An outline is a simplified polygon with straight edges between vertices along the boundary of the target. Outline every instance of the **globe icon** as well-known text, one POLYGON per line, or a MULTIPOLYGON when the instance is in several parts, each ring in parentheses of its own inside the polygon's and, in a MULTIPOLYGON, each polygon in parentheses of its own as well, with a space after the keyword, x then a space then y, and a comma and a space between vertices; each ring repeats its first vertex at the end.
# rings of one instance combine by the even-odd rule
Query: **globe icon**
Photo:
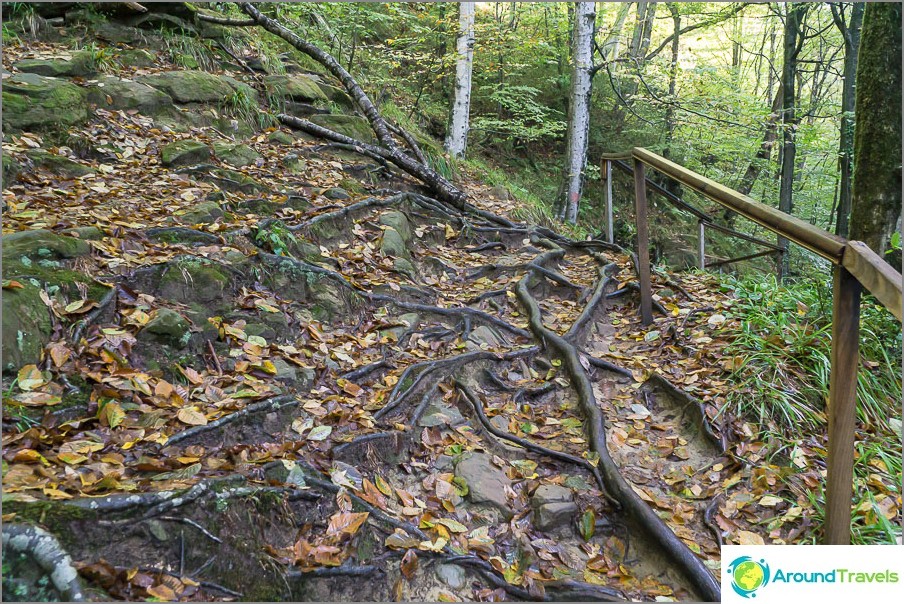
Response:
POLYGON ((770 576, 770 571, 769 567, 764 560, 757 561, 748 556, 742 556, 732 561, 729 565, 728 571, 732 576, 732 587, 737 594, 745 598, 751 598, 755 597, 755 592, 769 582, 770 576))
POLYGON ((734 579, 743 590, 751 592, 756 590, 763 584, 764 578, 764 573, 762 567, 753 560, 742 562, 735 570, 734 575, 734 579))

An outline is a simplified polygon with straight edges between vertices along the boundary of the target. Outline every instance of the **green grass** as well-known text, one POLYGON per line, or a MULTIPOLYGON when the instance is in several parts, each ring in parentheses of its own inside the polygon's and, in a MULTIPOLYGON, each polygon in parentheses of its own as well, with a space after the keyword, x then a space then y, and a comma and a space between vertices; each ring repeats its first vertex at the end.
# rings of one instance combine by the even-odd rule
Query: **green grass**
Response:
MULTIPOLYGON (((722 412, 759 426, 761 433, 755 438, 767 442, 769 461, 792 470, 785 479, 792 482, 798 470, 788 459, 795 444, 814 438, 824 443, 827 430, 826 408, 831 370, 831 291, 828 279, 780 285, 770 276, 722 277, 721 287, 737 299, 730 313, 739 320, 729 324, 726 335, 733 341, 724 351, 725 358, 740 357, 742 362, 728 379, 732 387, 722 412)), ((861 304, 861 366, 858 374, 857 415, 852 542, 856 544, 894 543, 901 537, 901 527, 884 516, 882 500, 899 498, 902 484, 902 451, 900 419, 902 345, 900 324, 872 298, 866 295, 861 304)), ((807 490, 808 516, 813 526, 823 526, 826 494, 821 490, 807 490)), ((810 532, 801 539, 817 541, 819 534, 810 532)), ((799 471, 812 471, 812 466, 799 471)))

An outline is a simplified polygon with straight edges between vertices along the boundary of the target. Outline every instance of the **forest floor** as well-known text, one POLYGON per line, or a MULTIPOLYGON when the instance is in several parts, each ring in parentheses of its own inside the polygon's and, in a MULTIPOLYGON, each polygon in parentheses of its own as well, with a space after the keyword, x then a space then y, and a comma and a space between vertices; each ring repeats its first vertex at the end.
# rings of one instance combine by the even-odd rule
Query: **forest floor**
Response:
MULTIPOLYGON (((284 129, 231 137, 211 125, 172 130, 135 111, 97 108, 90 119, 61 138, 27 130, 4 139, 3 154, 30 167, 4 188, 4 298, 36 295, 52 323, 41 356, 4 377, 4 523, 37 523, 55 535, 73 561, 88 598, 314 600, 687 599, 703 592, 622 500, 637 497, 717 576, 721 543, 793 542, 812 522, 794 501, 822 483, 818 468, 793 474, 762 459, 755 429, 723 412, 734 359, 723 356, 733 300, 705 273, 653 273, 657 317, 650 327, 640 325, 632 254, 598 241, 573 241, 546 229, 510 219, 518 203, 466 173, 457 179, 478 212, 458 212, 432 199, 414 183, 359 156, 284 129), (218 151, 182 166, 162 164, 161 149, 186 138, 218 151), (223 144, 249 146, 249 161, 223 161, 223 144), (69 158, 66 166, 35 160, 41 150, 69 158), (613 467, 631 493, 617 493, 613 467), (778 482, 792 497, 776 497, 778 482)), ((6 70, 26 55, 65 56, 65 46, 28 44, 4 49, 6 70)), ((110 72, 126 77, 176 69, 159 58, 151 67, 110 72)))

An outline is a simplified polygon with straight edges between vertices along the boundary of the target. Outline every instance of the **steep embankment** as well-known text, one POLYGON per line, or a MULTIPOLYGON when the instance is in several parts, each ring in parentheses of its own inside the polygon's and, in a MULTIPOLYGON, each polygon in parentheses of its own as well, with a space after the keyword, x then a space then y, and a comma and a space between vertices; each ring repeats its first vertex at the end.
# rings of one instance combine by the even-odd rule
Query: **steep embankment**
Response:
POLYGON ((140 30, 106 19, 81 26, 74 18, 41 39, 8 43, 4 57, 3 363, 4 371, 4 544, 12 547, 3 587, 31 597, 87 595, 98 598, 362 600, 511 598, 594 599, 713 596, 721 535, 745 525, 736 507, 722 514, 716 496, 739 468, 709 426, 725 388, 717 359, 723 298, 706 294, 707 278, 656 276, 657 299, 665 315, 652 330, 640 330, 633 302, 631 255, 598 241, 578 242, 505 217, 513 202, 489 196, 489 188, 464 176, 460 182, 479 211, 453 211, 389 167, 284 128, 261 128, 252 106, 264 99, 363 140, 371 135, 334 80, 304 70, 292 54, 266 71, 250 38, 207 71, 172 64, 174 40, 226 40, 224 31, 199 24, 201 38, 158 33, 159 15, 140 30), (68 552, 80 577, 73 583, 60 556, 38 561, 58 574, 51 582, 29 569, 38 536, 29 525, 39 525, 59 539, 52 552, 68 552), (72 51, 74 34, 97 42, 91 53, 72 51))

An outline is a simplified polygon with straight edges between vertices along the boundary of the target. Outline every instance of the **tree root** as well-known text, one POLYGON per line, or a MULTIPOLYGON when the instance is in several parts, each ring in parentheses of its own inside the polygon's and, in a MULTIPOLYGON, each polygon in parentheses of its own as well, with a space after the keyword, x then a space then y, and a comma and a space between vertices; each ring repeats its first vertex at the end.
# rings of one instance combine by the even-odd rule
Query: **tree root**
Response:
POLYGON ((97 307, 90 312, 76 325, 72 338, 73 343, 78 346, 84 332, 90 325, 94 324, 109 307, 111 304, 115 304, 119 291, 119 285, 114 285, 106 295, 102 298, 97 307))
POLYGON ((249 405, 238 411, 225 416, 202 426, 197 426, 187 429, 172 436, 167 441, 165 446, 170 446, 208 431, 214 430, 252 414, 278 409, 288 404, 292 404, 296 403, 295 397, 291 395, 284 395, 275 397, 249 405))
MULTIPOLYGON (((577 349, 564 338, 544 326, 539 305, 529 292, 528 285, 531 276, 529 272, 516 285, 516 295, 528 312, 530 327, 537 337, 555 350, 563 360, 563 365, 570 376, 588 425, 591 445, 600 457, 600 468, 608 490, 621 504, 626 514, 675 561, 678 567, 698 592, 699 596, 708 601, 720 601, 720 586, 708 569, 639 496, 621 475, 607 448, 605 432, 605 423, 590 381, 581 363, 577 349)), ((555 254, 555 250, 544 254, 555 254)))
POLYGON ((8 551, 25 553, 35 561, 49 577, 54 587, 60 595, 62 601, 71 601, 80 602, 86 600, 76 570, 70 557, 55 536, 36 526, 16 523, 4 523, 2 529, 2 544, 7 553, 4 558, 8 557, 8 551))
POLYGON ((490 433, 498 438, 511 442, 535 453, 572 464, 587 470, 593 476, 605 498, 616 507, 620 507, 619 502, 609 495, 608 490, 598 469, 588 461, 563 452, 553 450, 539 445, 496 428, 487 417, 484 411, 483 406, 476 393, 463 381, 456 379, 454 383, 462 394, 464 399, 469 403, 481 425, 490 433))

